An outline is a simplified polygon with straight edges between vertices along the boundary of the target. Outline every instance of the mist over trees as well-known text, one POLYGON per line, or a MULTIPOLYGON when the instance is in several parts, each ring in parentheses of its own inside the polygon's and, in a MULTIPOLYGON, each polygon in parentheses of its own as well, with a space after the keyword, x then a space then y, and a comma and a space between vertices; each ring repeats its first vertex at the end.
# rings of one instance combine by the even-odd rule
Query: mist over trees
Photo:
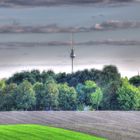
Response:
POLYGON ((37 70, 27 71, 20 72, 15 74, 11 77, 7 79, 0 80, 0 111, 23 110, 140 110, 140 76, 135 76, 129 79, 125 78, 121 78, 121 76, 116 66, 108 65, 110 66, 105 66, 102 70, 98 70, 94 69, 88 70, 78 71, 72 74, 61 73, 57 73, 57 74, 50 70, 41 72, 37 70))

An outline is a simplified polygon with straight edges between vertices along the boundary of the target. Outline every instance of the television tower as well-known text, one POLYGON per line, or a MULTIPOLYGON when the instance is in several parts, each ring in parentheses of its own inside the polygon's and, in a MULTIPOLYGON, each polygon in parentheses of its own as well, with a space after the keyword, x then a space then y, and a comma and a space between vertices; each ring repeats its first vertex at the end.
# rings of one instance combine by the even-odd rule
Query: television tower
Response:
POLYGON ((73 38, 73 34, 72 32, 71 41, 71 51, 70 56, 72 64, 72 73, 73 75, 74 63, 74 59, 76 56, 74 50, 74 43, 73 38))

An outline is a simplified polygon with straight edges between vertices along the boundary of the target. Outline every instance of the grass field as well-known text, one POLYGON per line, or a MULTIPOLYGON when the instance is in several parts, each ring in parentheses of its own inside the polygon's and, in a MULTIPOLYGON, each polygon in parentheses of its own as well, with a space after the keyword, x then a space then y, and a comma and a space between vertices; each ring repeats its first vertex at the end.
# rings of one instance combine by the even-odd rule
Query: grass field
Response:
POLYGON ((105 140, 101 138, 99 138, 85 134, 77 132, 67 130, 58 128, 51 127, 38 125, 31 125, 28 124, 24 125, 1 125, 0 128, 0 140, 105 140))

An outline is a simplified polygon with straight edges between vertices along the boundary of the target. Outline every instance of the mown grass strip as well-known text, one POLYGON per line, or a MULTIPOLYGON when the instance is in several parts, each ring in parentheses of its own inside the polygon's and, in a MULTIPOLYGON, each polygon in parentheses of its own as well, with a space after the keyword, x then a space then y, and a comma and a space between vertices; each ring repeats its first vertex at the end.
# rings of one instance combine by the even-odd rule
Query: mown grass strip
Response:
POLYGON ((50 127, 46 126, 36 125, 30 125, 26 124, 28 125, 0 125, 0 140, 105 140, 105 139, 89 135, 77 132, 72 131, 59 128, 50 127))

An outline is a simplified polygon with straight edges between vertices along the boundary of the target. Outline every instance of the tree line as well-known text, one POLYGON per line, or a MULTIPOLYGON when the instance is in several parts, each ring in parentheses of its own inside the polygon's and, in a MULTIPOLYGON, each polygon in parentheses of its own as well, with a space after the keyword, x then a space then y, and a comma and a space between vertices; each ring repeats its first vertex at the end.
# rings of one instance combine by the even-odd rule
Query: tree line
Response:
POLYGON ((23 110, 140 110, 140 76, 135 76, 129 79, 127 78, 122 78, 116 66, 108 65, 110 66, 105 66, 102 70, 98 70, 94 69, 88 70, 78 71, 72 74, 62 73, 57 73, 57 74, 50 70, 41 72, 37 70, 27 71, 20 72, 15 74, 11 77, 7 79, 0 80, 0 111, 23 110))

